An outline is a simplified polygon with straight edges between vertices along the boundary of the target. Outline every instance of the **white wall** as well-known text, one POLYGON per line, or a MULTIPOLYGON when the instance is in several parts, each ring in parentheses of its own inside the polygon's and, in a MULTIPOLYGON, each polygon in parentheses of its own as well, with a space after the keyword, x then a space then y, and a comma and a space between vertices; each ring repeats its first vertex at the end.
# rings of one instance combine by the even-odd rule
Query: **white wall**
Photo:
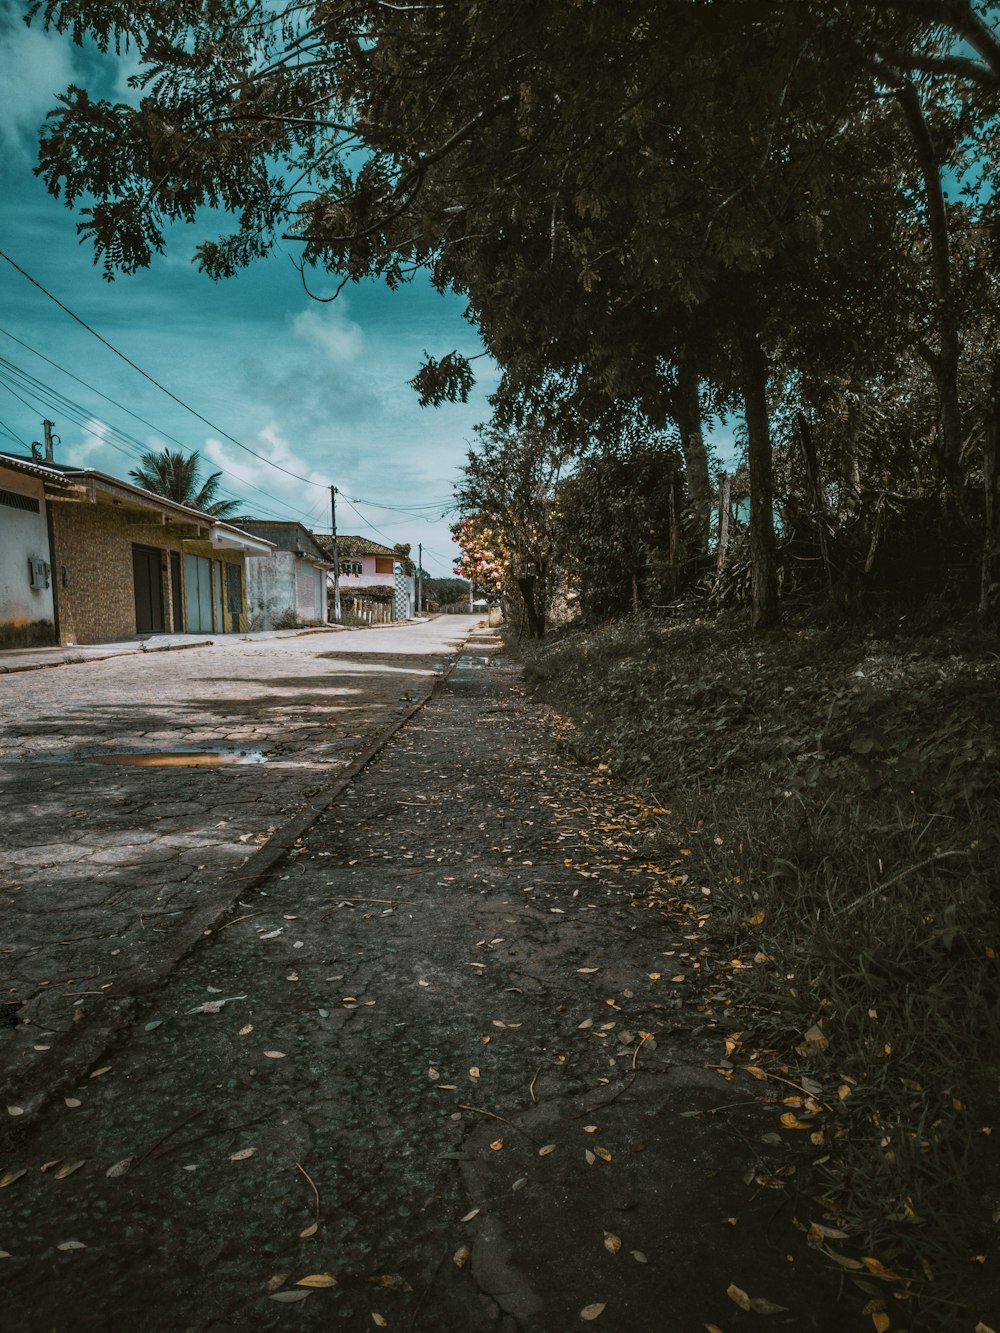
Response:
MULTIPOLYGON (((28 497, 38 503, 38 514, 0 502, 0 635, 9 642, 18 632, 39 621, 54 624, 53 587, 31 588, 28 559, 50 560, 45 500, 41 481, 0 467, 0 490, 28 497)), ((50 571, 50 585, 55 573, 50 571)))

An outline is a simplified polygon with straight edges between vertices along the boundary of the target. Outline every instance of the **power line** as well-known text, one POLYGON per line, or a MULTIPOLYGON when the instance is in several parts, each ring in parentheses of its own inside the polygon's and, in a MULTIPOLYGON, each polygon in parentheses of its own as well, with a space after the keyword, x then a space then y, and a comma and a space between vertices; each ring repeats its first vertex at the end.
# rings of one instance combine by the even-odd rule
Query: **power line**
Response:
POLYGON ((13 431, 4 421, 0 420, 0 427, 7 436, 16 443, 25 448, 28 447, 13 431))
POLYGON ((306 484, 328 489, 327 485, 296 473, 279 465, 248 447, 192 407, 139 366, 68 307, 2 250, 0 256, 33 285, 82 327, 145 379, 204 424, 240 449, 272 468, 306 484))
MULTIPOLYGON (((31 411, 47 411, 66 416, 83 430, 96 423, 100 425, 100 431, 95 430, 95 435, 105 444, 131 461, 141 460, 144 454, 149 452, 149 445, 103 420, 98 419, 80 403, 44 382, 4 356, 0 356, 0 382, 31 411), (34 406, 16 393, 9 382, 11 375, 16 385, 35 400, 34 406), (116 444, 116 439, 121 442, 116 444)), ((299 520, 300 513, 274 496, 254 485, 235 476, 224 467, 216 470, 223 472, 245 491, 252 491, 284 509, 284 513, 271 512, 271 516, 284 521, 289 514, 299 520)), ((122 405, 107 395, 65 369, 55 362, 36 352, 44 360, 94 392, 129 414, 154 431, 160 433, 154 425, 122 405)), ((36 351, 16 338, 14 342, 19 344, 30 352, 36 351)), ((268 513, 261 505, 256 504, 261 513, 268 513)), ((180 440, 175 440, 175 444, 180 444, 180 440)), ((1 328, 0 332, 8 332, 1 328)), ((20 445, 24 441, 17 441, 20 445)))

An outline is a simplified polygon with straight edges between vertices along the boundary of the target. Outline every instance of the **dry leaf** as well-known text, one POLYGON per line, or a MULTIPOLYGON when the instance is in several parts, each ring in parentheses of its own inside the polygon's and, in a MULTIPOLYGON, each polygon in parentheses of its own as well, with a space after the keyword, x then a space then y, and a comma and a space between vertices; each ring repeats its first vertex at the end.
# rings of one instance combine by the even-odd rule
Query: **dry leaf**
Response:
POLYGON ((636 1250, 632 1250, 630 1253, 636 1262, 643 1264, 648 1264, 648 1258, 642 1251, 636 1250))
POLYGON ((247 1035, 253 1031, 253 1024, 247 1024, 239 1029, 238 1035, 243 1036, 247 1035))
POLYGON ((106 1066, 97 1069, 90 1073, 89 1078, 96 1078, 101 1076, 110 1071, 111 1066, 106 1066))
POLYGON ((549 1144, 542 1147, 538 1150, 538 1155, 541 1157, 549 1155, 556 1150, 556 1144, 549 1144))
POLYGON ((593 1124, 582 1127, 584 1132, 589 1133, 593 1133, 598 1131, 599 1125, 593 1124))
POLYGON ((755 1313, 764 1314, 774 1314, 786 1312, 788 1308, 761 1297, 751 1298, 750 1307, 755 1313))
POLYGON ((476 1079, 480 1078, 480 1067, 474 1066, 469 1068, 469 1074, 471 1078, 476 1079))
POLYGON ((578 1030, 585 1030, 591 1028, 593 1025, 593 1018, 587 1018, 578 1025, 578 1030))
POLYGON ((134 1157, 128 1156, 109 1167, 105 1173, 107 1178, 115 1178, 123 1176, 128 1173, 134 1162, 134 1157))
POLYGON ((464 1245, 457 1249, 452 1257, 455 1265, 459 1268, 464 1267, 471 1255, 471 1247, 464 1245))
POLYGON ((308 1290, 293 1290, 289 1291, 280 1291, 272 1294, 267 1298, 273 1301, 281 1303, 291 1303, 303 1300, 312 1293, 308 1290))
POLYGON ((0 1177, 0 1189, 5 1188, 10 1185, 15 1181, 26 1174, 27 1168, 22 1168, 7 1170, 0 1177))
POLYGON ((281 1288, 287 1280, 287 1273, 278 1273, 269 1278, 265 1286, 266 1292, 272 1292, 281 1288))
POLYGON ((734 1284, 730 1284, 727 1289, 727 1296, 740 1308, 745 1311, 751 1311, 751 1300, 747 1293, 734 1284))
POLYGON ((490 1149, 494 1151, 498 1151, 502 1150, 504 1146, 504 1142, 503 1138, 500 1138, 490 1143, 490 1149))
POLYGON ((8 1105, 6 1109, 8 1114, 15 1117, 24 1114, 24 1108, 17 1105, 8 1105))
POLYGON ((281 1059, 286 1057, 284 1052, 276 1050, 268 1050, 263 1052, 264 1056, 271 1059, 281 1059))
POLYGON ((64 1162, 54 1174, 54 1179, 64 1179, 73 1173, 85 1164, 85 1159, 64 1162))
POLYGON ((584 967, 579 969, 578 967, 577 972, 581 974, 591 974, 595 973, 600 969, 597 967, 584 967))
POLYGON ((599 1146, 595 1146, 594 1151, 597 1156, 606 1162, 610 1162, 612 1159, 612 1154, 606 1148, 599 1146))
POLYGON ((585 1158, 588 1164, 591 1165, 595 1164, 596 1160, 597 1160, 593 1152, 592 1153, 589 1149, 585 1149, 585 1158))
POLYGON ((381 1314, 373 1311, 371 1315, 372 1320, 375 1325, 380 1328, 387 1328, 387 1322, 381 1314))
POLYGON ((863 1264, 872 1275, 886 1281, 905 1281, 900 1275, 889 1270, 877 1259, 870 1257, 863 1257, 863 1264))
POLYGON ((299 1280, 295 1283, 295 1287, 315 1289, 328 1289, 337 1286, 337 1279, 332 1275, 328 1273, 319 1273, 317 1274, 310 1274, 299 1280))
POLYGON ((606 1303, 593 1303, 582 1308, 580 1312, 580 1319, 586 1321, 592 1321, 597 1319, 606 1308, 606 1303))
POLYGON ((427 1072, 430 1079, 435 1082, 440 1078, 440 1071, 430 1065, 427 1072))
POLYGON ((604 1236, 604 1247, 610 1254, 615 1255, 619 1253, 622 1245, 621 1239, 615 1234, 605 1231, 604 1236))
POLYGON ((228 1160, 233 1161, 244 1161, 256 1153, 256 1147, 248 1147, 229 1155, 228 1160))
POLYGON ((884 1312, 872 1312, 872 1318, 876 1333, 887 1333, 891 1326, 891 1320, 889 1315, 884 1312))
POLYGON ((56 1249, 62 1251, 71 1251, 86 1248, 85 1243, 74 1240, 69 1240, 57 1244, 56 1249))
POLYGON ((477 1216, 481 1210, 478 1207, 473 1209, 461 1218, 459 1222, 465 1223, 469 1222, 477 1216))
POLYGON ((299 1233, 299 1238, 303 1239, 312 1237, 318 1232, 318 1223, 314 1222, 299 1233))
POLYGON ((379 1276, 378 1285, 384 1288, 397 1291, 408 1292, 412 1291, 412 1287, 402 1275, 396 1274, 387 1274, 379 1276))
POLYGON ((980 1321, 976 1326, 974 1333, 994 1333, 994 1330, 988 1327, 984 1322, 980 1321))
POLYGON ((64 1104, 68 1107, 72 1108, 79 1107, 81 1103, 80 1099, 70 1097, 64 1098, 64 1104))

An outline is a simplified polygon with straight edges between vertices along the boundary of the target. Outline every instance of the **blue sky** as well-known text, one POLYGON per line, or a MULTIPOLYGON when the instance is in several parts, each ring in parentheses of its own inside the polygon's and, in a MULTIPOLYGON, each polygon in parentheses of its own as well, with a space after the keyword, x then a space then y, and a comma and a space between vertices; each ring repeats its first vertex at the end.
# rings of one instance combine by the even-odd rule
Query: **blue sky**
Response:
MULTIPOLYGON (((482 347, 456 296, 442 297, 423 279, 395 292, 375 283, 349 287, 329 306, 307 297, 288 253, 282 252, 227 281, 211 282, 190 263, 194 247, 219 229, 182 228, 174 232, 167 253, 141 274, 107 283, 76 235, 76 218, 32 175, 38 126, 66 84, 92 76, 95 58, 79 51, 70 40, 23 27, 18 0, 0 0, 0 249, 138 365, 217 426, 268 460, 307 480, 295 479, 240 450, 145 381, 7 264, 0 260, 0 356, 23 374, 0 363, 0 447, 16 452, 42 438, 42 417, 55 421, 58 459, 126 477, 142 449, 183 446, 199 451, 209 470, 223 469, 220 487, 257 515, 299 519, 317 530, 329 529, 329 483, 339 488, 338 528, 391 542, 424 543, 424 565, 432 575, 451 574, 453 551, 445 511, 475 423, 490 416, 486 396, 497 381, 490 361, 477 361, 478 381, 469 403, 422 409, 408 384, 426 351, 438 356, 455 348, 474 356, 482 347), (145 419, 147 426, 104 400, 101 392, 145 419)), ((111 94, 125 99, 128 64, 104 67, 111 94)))

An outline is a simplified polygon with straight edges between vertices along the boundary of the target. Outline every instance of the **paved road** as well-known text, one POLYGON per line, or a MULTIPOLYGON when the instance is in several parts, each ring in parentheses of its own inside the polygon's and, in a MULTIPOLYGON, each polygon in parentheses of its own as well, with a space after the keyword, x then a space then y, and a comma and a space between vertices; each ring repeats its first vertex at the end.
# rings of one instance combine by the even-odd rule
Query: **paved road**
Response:
POLYGON ((29 1113, 41 1090, 58 1078, 69 1051, 87 1052, 87 1039, 99 1046, 102 1028, 121 1020, 128 997, 151 985, 238 891, 247 860, 324 791, 390 724, 432 687, 478 618, 444 617, 428 622, 382 629, 287 636, 228 637, 184 651, 139 652, 104 658, 100 649, 79 663, 0 676, 0 908, 5 926, 0 944, 0 1083, 5 1101, 29 1113), (182 754, 184 767, 143 767, 116 761, 141 754, 182 754), (192 750, 259 761, 188 768, 192 750))
POLYGON ((834 1279, 807 1267, 812 1253, 789 1227, 788 1187, 805 1169, 802 1135, 776 1133, 784 1088, 766 1105, 757 1082, 726 1069, 725 993, 694 989, 714 965, 703 934, 707 897, 674 898, 684 859, 649 860, 664 837, 662 812, 558 754, 543 718, 485 637, 472 642, 439 696, 413 717, 261 883, 144 998, 118 1041, 31 1125, 9 1118, 0 1151, 0 1274, 4 1281, 4 1327, 20 1333, 301 1328, 456 1333, 566 1333, 590 1323, 608 1333, 692 1333, 708 1325, 736 1331, 760 1326, 760 1315, 739 1309, 727 1287, 791 1308, 773 1326, 832 1333, 871 1328, 856 1292, 842 1305, 834 1279))

